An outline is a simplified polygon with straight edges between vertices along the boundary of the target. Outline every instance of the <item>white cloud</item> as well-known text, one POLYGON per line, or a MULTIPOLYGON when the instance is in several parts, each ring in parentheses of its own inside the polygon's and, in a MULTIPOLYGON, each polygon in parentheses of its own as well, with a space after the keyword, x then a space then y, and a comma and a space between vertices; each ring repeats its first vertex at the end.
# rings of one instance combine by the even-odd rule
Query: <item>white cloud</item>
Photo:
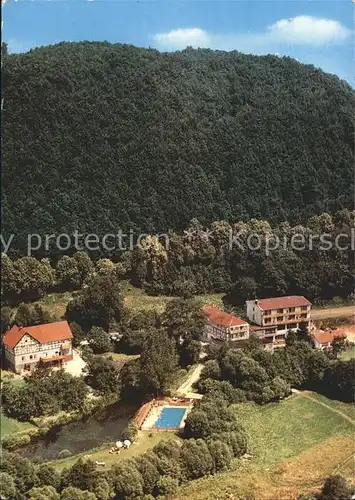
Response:
POLYGON ((239 50, 245 52, 259 53, 274 52, 276 47, 284 45, 307 45, 315 46, 340 43, 350 36, 352 32, 336 20, 315 18, 310 16, 299 16, 289 19, 281 19, 262 32, 251 33, 219 34, 205 31, 199 28, 176 29, 169 32, 156 34, 153 38, 155 46, 163 50, 183 49, 187 46, 225 50, 239 50))
POLYGON ((268 33, 264 36, 269 36, 278 41, 294 44, 319 45, 330 43, 335 43, 344 40, 351 35, 351 31, 336 20, 315 18, 310 16, 296 16, 298 17, 287 19, 283 19, 270 26, 268 33))
POLYGON ((187 46, 200 47, 204 47, 208 46, 210 42, 209 35, 204 31, 198 28, 192 28, 190 29, 179 29, 173 30, 167 33, 158 34, 153 37, 157 44, 163 47, 185 48, 187 46))

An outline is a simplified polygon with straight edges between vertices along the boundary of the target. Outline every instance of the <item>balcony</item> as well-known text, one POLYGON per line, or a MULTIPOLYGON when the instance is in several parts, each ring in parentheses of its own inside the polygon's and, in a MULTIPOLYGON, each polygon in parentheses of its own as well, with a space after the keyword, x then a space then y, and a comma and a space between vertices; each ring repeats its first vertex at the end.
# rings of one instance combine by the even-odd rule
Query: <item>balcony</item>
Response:
POLYGON ((286 318, 285 320, 282 316, 282 319, 277 320, 268 322, 264 320, 264 326, 272 326, 277 325, 290 324, 302 322, 306 322, 310 320, 310 317, 296 317, 292 319, 290 318, 286 318))
POLYGON ((40 362, 44 363, 48 363, 65 362, 72 360, 73 358, 72 354, 68 354, 64 355, 62 354, 60 355, 54 356, 46 358, 47 357, 42 357, 40 358, 40 362))
POLYGON ((310 313, 298 311, 292 311, 294 312, 289 312, 270 314, 266 315, 266 314, 263 315, 263 319, 282 318, 285 316, 293 316, 291 315, 304 319, 310 318, 310 313))

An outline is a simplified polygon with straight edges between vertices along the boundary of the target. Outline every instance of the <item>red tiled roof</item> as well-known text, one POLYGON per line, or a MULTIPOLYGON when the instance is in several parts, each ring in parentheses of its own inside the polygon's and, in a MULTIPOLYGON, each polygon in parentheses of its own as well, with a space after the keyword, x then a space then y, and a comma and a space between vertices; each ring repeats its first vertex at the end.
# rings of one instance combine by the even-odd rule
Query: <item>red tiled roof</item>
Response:
POLYGON ((66 340, 72 338, 72 333, 66 320, 65 321, 57 322, 33 326, 25 326, 23 327, 15 325, 4 335, 3 344, 12 349, 15 347, 25 334, 29 335, 40 343, 66 340))
POLYGON ((226 327, 246 325, 247 322, 228 313, 220 310, 213 306, 204 306, 202 310, 208 315, 208 319, 212 322, 221 326, 226 327))
POLYGON ((333 341, 335 337, 346 338, 346 335, 343 329, 335 329, 337 330, 329 331, 315 331, 312 333, 312 337, 316 339, 319 344, 323 345, 327 345, 333 341))
POLYGON ((262 299, 258 299, 257 304, 262 310, 273 310, 286 308, 291 307, 296 307, 312 305, 310 301, 308 301, 305 297, 301 296, 286 296, 282 297, 262 299))

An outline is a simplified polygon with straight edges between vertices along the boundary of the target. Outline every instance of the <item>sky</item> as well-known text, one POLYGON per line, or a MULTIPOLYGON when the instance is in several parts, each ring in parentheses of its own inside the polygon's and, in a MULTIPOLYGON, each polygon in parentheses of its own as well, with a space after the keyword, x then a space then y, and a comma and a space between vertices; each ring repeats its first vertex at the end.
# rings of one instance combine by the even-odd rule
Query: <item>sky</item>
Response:
POLYGON ((187 46, 208 48, 220 50, 238 50, 245 53, 287 55, 305 63, 311 63, 329 73, 333 73, 346 80, 355 88, 354 59, 354 14, 355 0, 279 0, 275 1, 263 0, 139 0, 7 0, 3 7, 3 41, 8 42, 9 52, 26 52, 32 48, 64 41, 108 41, 114 43, 127 43, 142 47, 152 47, 162 51, 182 50, 187 46))

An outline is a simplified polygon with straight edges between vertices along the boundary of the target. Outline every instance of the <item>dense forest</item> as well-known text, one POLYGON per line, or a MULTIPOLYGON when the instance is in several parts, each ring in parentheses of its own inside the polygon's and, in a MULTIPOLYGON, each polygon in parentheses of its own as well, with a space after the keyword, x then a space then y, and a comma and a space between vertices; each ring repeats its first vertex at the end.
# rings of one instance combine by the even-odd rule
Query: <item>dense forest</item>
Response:
POLYGON ((287 220, 294 224, 321 212, 333 213, 351 205, 353 189, 353 119, 354 92, 348 84, 309 65, 304 65, 287 57, 245 55, 241 53, 187 49, 181 52, 167 53, 117 44, 84 42, 80 43, 65 43, 33 50, 25 54, 5 55, 2 76, 3 106, 3 156, 2 175, 3 233, 16 235, 15 246, 29 233, 57 233, 78 230, 83 233, 101 233, 119 229, 141 231, 182 230, 193 217, 205 224, 224 219, 231 223, 252 218, 262 218, 274 223, 287 220))
MULTIPOLYGON (((114 300, 112 279, 123 280, 128 280, 135 286, 152 295, 165 295, 185 297, 212 292, 225 293, 225 302, 232 306, 241 307, 247 299, 288 295, 304 295, 314 302, 320 302, 338 298, 345 299, 354 292, 354 212, 343 210, 332 215, 324 214, 312 217, 303 225, 292 226, 285 222, 272 228, 267 221, 252 219, 248 223, 241 222, 231 225, 224 221, 217 221, 206 227, 194 219, 183 233, 169 232, 168 244, 156 236, 148 236, 131 251, 121 252, 108 258, 91 258, 86 252, 75 252, 72 256, 64 255, 57 259, 40 259, 26 256, 16 259, 4 255, 1 260, 1 272, 2 280, 1 297, 3 302, 10 305, 35 300, 53 291, 79 290, 87 285, 89 279, 94 276, 96 280, 109 279, 109 283, 98 283, 98 288, 108 292, 114 300), (260 238, 260 248, 247 246, 251 236, 260 238), (303 236, 305 245, 296 245, 295 240, 303 236), (276 249, 272 244, 276 237, 281 242, 276 249), (327 245, 321 241, 321 235, 326 235, 327 245), (238 234, 238 244, 230 238, 238 234)), ((100 326, 106 326, 105 315, 100 314, 103 322, 100 326)), ((81 303, 79 310, 90 309, 81 303)))

